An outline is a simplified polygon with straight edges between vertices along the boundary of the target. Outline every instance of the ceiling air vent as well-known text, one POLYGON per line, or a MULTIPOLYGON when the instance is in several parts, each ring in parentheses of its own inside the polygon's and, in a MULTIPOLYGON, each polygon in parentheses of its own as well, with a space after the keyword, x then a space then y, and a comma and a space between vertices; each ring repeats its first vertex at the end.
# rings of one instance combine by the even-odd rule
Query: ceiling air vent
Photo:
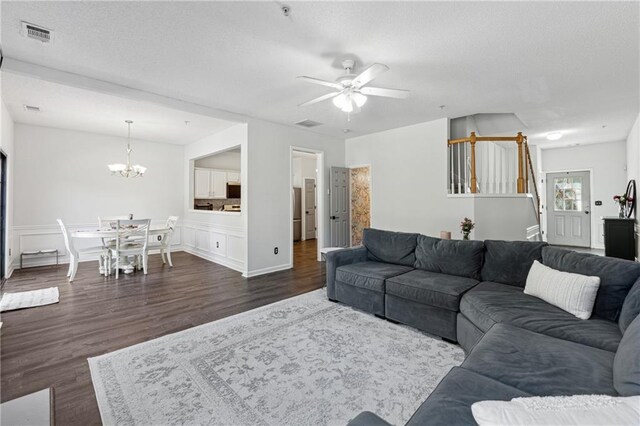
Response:
POLYGON ((323 124, 309 119, 305 119, 307 120, 300 121, 294 124, 304 127, 309 128, 318 126, 323 124))
POLYGON ((29 112, 40 112, 40 108, 36 106, 28 105, 24 104, 26 105, 23 105, 24 109, 29 112))
POLYGON ((49 43, 53 41, 53 31, 39 26, 22 21, 21 23, 23 36, 37 40, 43 43, 49 43))

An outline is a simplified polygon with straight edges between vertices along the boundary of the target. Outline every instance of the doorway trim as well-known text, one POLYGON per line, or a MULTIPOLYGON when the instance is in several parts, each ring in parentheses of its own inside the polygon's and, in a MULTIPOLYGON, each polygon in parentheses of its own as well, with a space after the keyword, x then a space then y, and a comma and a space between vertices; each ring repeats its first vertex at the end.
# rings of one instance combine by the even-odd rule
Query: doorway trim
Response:
MULTIPOLYGON (((548 219, 547 186, 549 181, 548 174, 561 173, 584 172, 589 172, 590 200, 591 204, 590 209, 590 221, 593 216, 593 204, 595 201, 593 197, 593 193, 594 189, 593 184, 593 168, 577 168, 575 169, 553 170, 546 170, 542 171, 544 178, 544 190, 541 195, 541 202, 544 207, 544 214, 541 215, 541 227, 543 231, 543 241, 548 242, 547 236, 548 236, 548 219)), ((593 226, 590 226, 591 230, 590 239, 590 248, 599 248, 594 243, 593 233, 594 234, 593 226)), ((595 232, 598 232, 598 228, 596 228, 595 232)))
POLYGON ((8 165, 8 157, 5 151, 0 148, 0 209, 2 210, 0 213, 1 220, 0 227, 0 237, 2 240, 2 250, 0 250, 0 288, 2 288, 10 273, 10 257, 6 255, 9 253, 11 245, 7 235, 9 235, 7 227, 8 221, 8 212, 7 197, 8 187, 7 185, 8 173, 7 169, 8 165))
POLYGON ((291 145, 289 156, 289 186, 287 190, 289 194, 289 241, 290 253, 289 264, 294 268, 293 256, 294 258, 293 235, 293 198, 291 194, 293 186, 293 158, 294 151, 316 154, 316 182, 317 188, 316 188, 318 224, 317 237, 317 260, 321 262, 321 257, 320 248, 324 247, 325 237, 325 199, 326 195, 325 186, 325 164, 324 151, 311 148, 301 147, 291 145))

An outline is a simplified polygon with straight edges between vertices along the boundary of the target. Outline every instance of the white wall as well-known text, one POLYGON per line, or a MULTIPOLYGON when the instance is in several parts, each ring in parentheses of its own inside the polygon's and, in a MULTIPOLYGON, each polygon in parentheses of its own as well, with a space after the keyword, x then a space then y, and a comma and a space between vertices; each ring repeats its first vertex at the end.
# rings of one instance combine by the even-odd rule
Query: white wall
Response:
MULTIPOLYGON (((591 170, 591 180, 592 184, 591 193, 591 246, 598 248, 604 248, 602 216, 617 216, 618 208, 612 199, 613 195, 622 193, 626 190, 627 178, 626 165, 627 147, 624 141, 584 145, 561 148, 541 149, 540 167, 543 172, 550 172, 576 170, 591 170), (602 201, 602 206, 595 206, 595 201, 602 201)), ((546 178, 545 184, 541 189, 546 200, 546 178)), ((542 215, 547 215, 545 210, 542 215)))
POLYGON ((635 179, 637 186, 640 182, 640 114, 639 114, 627 138, 626 143, 627 155, 626 153, 627 163, 627 180, 635 179))
MULTIPOLYGON (((133 213, 136 218, 150 218, 155 222, 164 222, 169 215, 183 215, 183 190, 182 186, 183 166, 183 146, 132 140, 132 162, 142 164, 148 168, 144 177, 127 179, 110 174, 106 164, 124 162, 126 154, 126 138, 121 138, 82 132, 21 124, 15 124, 15 171, 14 220, 15 244, 17 251, 58 247, 64 254, 62 238, 55 220, 61 217, 71 228, 82 227, 97 223, 97 216, 120 215, 133 213)), ((180 236, 178 231, 174 237, 174 243, 179 243, 180 236)), ((31 264, 39 264, 36 258, 31 264)))
POLYGON ((464 216, 473 218, 473 199, 468 197, 449 197, 447 193, 447 156, 448 118, 428 122, 349 139, 346 142, 346 167, 371 164, 371 227, 397 231, 416 232, 438 237, 441 230, 452 231, 452 238, 459 238, 459 225, 464 216))
POLYGON ((202 158, 195 161, 195 166, 198 167, 215 169, 240 171, 241 167, 241 150, 237 149, 233 149, 233 150, 222 152, 218 154, 202 158))
POLYGON ((0 97, 0 147, 7 157, 7 169, 6 174, 7 182, 6 207, 7 211, 5 245, 6 249, 5 258, 5 276, 9 277, 13 271, 12 260, 17 253, 13 243, 14 200, 14 123, 5 104, 0 97))
POLYGON ((183 185, 185 221, 184 228, 183 249, 188 252, 216 262, 247 274, 247 222, 249 205, 248 194, 248 169, 247 165, 248 153, 247 124, 241 123, 185 146, 183 162, 184 166, 183 185), (223 152, 240 145, 240 157, 239 168, 243 184, 241 188, 241 203, 242 209, 241 213, 233 212, 201 211, 193 210, 193 166, 194 160, 217 152, 223 152))
MULTIPOLYGON (((316 134, 311 132, 277 124, 256 120, 249 120, 249 209, 248 234, 250 242, 248 256, 249 276, 290 268, 292 259, 291 191, 291 146, 324 152, 324 166, 319 178, 328 183, 330 166, 344 166, 344 140, 316 134), (274 247, 278 247, 278 254, 274 253, 274 247)), ((324 240, 329 242, 329 216, 328 211, 319 217, 319 227, 323 228, 324 240)), ((329 196, 325 189, 322 198, 328 210, 329 196)))

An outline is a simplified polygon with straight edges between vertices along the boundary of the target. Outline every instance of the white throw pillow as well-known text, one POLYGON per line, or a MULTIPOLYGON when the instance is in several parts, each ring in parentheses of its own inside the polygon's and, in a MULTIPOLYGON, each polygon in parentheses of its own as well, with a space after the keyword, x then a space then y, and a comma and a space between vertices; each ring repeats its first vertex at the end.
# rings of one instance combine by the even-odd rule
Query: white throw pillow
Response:
POLYGON ((640 396, 624 397, 614 397, 603 395, 577 395, 573 396, 515 398, 510 401, 483 401, 472 404, 471 408, 474 419, 481 426, 497 426, 501 425, 518 426, 531 426, 538 425, 551 426, 558 425, 569 426, 600 425, 604 426, 623 425, 632 425, 637 426, 640 422, 640 396))
POLYGON ((576 316, 581 319, 588 319, 591 315, 601 278, 596 277, 558 271, 534 261, 527 277, 524 293, 537 297, 576 316))

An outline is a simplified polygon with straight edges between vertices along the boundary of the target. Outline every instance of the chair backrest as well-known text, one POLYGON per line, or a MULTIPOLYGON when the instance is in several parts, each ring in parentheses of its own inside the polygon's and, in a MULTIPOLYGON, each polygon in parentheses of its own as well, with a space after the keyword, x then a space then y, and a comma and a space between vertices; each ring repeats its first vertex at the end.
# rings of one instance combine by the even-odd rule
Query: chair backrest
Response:
POLYGON ((73 245, 73 241, 69 232, 63 222, 62 219, 57 219, 57 223, 58 223, 61 229, 67 251, 73 256, 77 256, 77 251, 73 245))
POLYGON ((166 223, 166 227, 171 229, 173 231, 178 221, 179 217, 180 216, 169 216, 166 223))
POLYGON ((162 235, 161 243, 163 247, 167 247, 170 243, 174 231, 177 223, 179 219, 179 216, 169 216, 166 222, 166 226, 169 230, 166 234, 162 235))
POLYGON ((117 226, 116 222, 119 220, 129 220, 129 215, 121 215, 117 216, 99 216, 98 218, 99 230, 106 230, 115 229, 117 226))
POLYGON ((118 231, 118 236, 116 240, 116 250, 119 250, 122 246, 132 242, 135 242, 142 245, 142 249, 146 250, 148 243, 148 238, 150 226, 150 219, 128 220, 116 220, 116 227, 118 231))

